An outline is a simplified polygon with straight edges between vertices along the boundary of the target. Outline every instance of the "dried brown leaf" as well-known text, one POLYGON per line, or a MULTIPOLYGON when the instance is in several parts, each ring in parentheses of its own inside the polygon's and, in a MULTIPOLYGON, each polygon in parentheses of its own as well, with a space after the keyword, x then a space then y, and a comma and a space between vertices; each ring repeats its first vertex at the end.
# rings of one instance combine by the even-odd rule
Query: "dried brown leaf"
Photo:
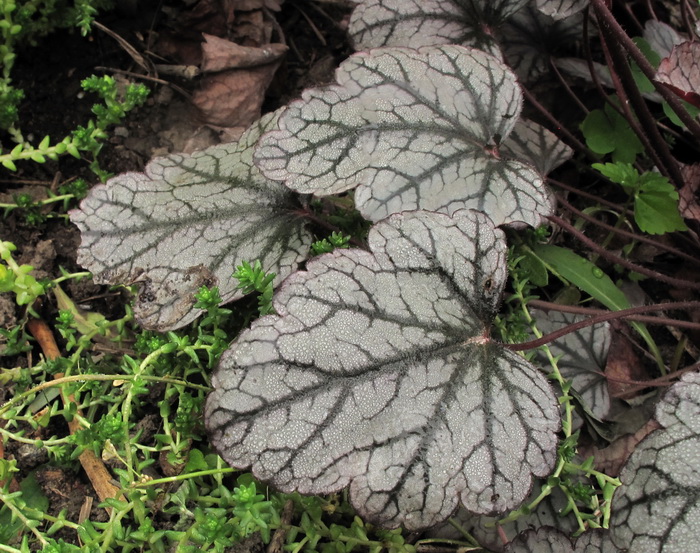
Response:
POLYGON ((680 167, 684 178, 684 185, 679 191, 679 210, 682 216, 686 219, 690 219, 696 221, 700 221, 700 202, 698 202, 697 194, 700 188, 700 164, 694 164, 680 167))
POLYGON ((639 358, 628 338, 618 331, 614 331, 605 369, 605 375, 608 380, 608 390, 613 398, 629 398, 639 394, 638 385, 631 383, 648 379, 649 375, 644 372, 639 358))
POLYGON ((622 436, 614 441, 606 448, 600 449, 592 447, 590 452, 586 450, 585 455, 591 454, 594 456, 596 469, 606 474, 614 477, 619 475, 621 469, 628 458, 635 449, 638 443, 653 431, 662 427, 655 419, 651 419, 634 434, 627 434, 622 436))
POLYGON ((253 68, 228 70, 209 75, 203 78, 200 90, 194 94, 193 103, 199 110, 204 121, 208 124, 220 127, 247 127, 260 117, 262 105, 266 91, 280 63, 276 62, 253 68))
POLYGON ((271 44, 261 47, 242 46, 222 38, 204 33, 205 41, 202 45, 202 58, 201 69, 205 72, 216 72, 230 69, 255 67, 277 62, 284 56, 289 48, 283 44, 271 44))

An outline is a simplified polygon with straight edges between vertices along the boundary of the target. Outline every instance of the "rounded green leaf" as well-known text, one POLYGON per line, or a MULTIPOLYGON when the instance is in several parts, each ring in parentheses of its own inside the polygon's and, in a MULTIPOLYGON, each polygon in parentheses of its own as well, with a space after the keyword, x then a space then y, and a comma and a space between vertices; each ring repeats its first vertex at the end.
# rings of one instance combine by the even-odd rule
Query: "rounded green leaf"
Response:
POLYGON ((425 528, 447 518, 461 503, 472 512, 486 514, 504 512, 518 506, 528 495, 534 477, 549 474, 556 459, 556 436, 560 423, 556 398, 545 376, 523 358, 488 338, 488 330, 499 303, 506 276, 504 236, 483 214, 461 210, 452 216, 421 211, 401 213, 375 225, 369 234, 370 252, 352 249, 335 251, 308 262, 307 271, 295 273, 284 282, 273 301, 278 314, 257 319, 224 355, 212 380, 215 390, 208 399, 204 416, 213 444, 230 465, 246 469, 284 491, 314 494, 336 492, 349 485, 351 502, 364 518, 389 527, 425 528))
POLYGON ((255 152, 255 162, 267 177, 282 181, 295 191, 323 196, 334 194, 357 187, 354 201, 365 218, 376 221, 398 212, 417 209, 452 213, 459 209, 468 208, 483 211, 498 225, 517 222, 538 226, 551 211, 552 206, 540 174, 531 166, 501 155, 498 147, 510 134, 520 114, 522 96, 514 74, 501 62, 488 54, 459 46, 439 46, 418 49, 384 48, 352 56, 341 65, 336 74, 338 85, 304 91, 301 100, 291 103, 279 120, 279 130, 264 134, 255 152))
POLYGON ((97 282, 112 284, 139 284, 139 294, 134 310, 142 326, 163 331, 183 326, 197 317, 194 294, 203 286, 217 285, 224 303, 243 296, 231 275, 243 261, 259 259, 265 271, 276 273, 278 281, 290 274, 307 255, 312 238, 305 228, 305 221, 296 212, 300 206, 291 192, 277 183, 265 179, 252 163, 252 147, 262 131, 274 123, 274 116, 266 116, 244 134, 238 143, 218 145, 190 155, 176 154, 151 161, 143 173, 126 173, 92 189, 78 210, 71 211, 71 219, 81 230, 81 243, 77 261, 92 272, 97 282))

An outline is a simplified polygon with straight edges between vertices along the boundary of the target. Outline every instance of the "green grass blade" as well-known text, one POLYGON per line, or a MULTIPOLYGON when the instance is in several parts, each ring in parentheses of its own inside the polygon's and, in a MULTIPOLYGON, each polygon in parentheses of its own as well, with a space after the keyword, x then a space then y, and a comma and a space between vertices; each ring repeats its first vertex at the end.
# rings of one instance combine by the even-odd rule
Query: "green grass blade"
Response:
MULTIPOLYGON (((611 310, 620 310, 630 308, 631 304, 625 295, 615 284, 609 276, 593 263, 568 249, 548 244, 536 244, 531 248, 535 253, 547 266, 552 273, 572 283, 611 310)), ((647 344, 655 358, 662 374, 665 374, 665 367, 658 347, 644 324, 636 322, 630 322, 631 326, 637 331, 647 344)))

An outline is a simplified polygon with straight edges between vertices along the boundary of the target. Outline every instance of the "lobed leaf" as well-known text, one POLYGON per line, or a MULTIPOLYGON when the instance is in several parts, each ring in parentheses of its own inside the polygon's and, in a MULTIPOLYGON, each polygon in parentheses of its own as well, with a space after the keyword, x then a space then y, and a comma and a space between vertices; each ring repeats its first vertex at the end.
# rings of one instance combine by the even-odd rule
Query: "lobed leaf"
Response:
MULTIPOLYGON (((556 486, 529 514, 524 514, 513 520, 505 522, 499 521, 499 517, 475 516, 462 508, 449 519, 458 523, 459 527, 469 532, 483 548, 494 553, 502 553, 505 548, 504 540, 512 540, 519 534, 529 529, 536 529, 546 526, 554 527, 566 533, 572 533, 578 528, 576 520, 571 511, 567 511, 568 499, 561 489, 556 486)), ((452 526, 449 521, 429 530, 428 538, 457 539, 464 536, 452 526)), ((539 486, 535 485, 530 495, 523 503, 528 504, 539 496, 541 490, 539 486)))
POLYGON ((657 406, 656 419, 664 428, 653 432, 639 444, 620 473, 621 485, 613 496, 611 525, 613 542, 619 547, 627 548, 636 553, 696 553, 700 551, 700 542, 696 539, 700 532, 700 434, 700 373, 687 373, 669 389, 657 406))
POLYGON ((536 0, 536 6, 540 11, 556 20, 568 18, 578 13, 588 6, 588 0, 536 0))
POLYGON ((568 536, 556 528, 548 527, 544 527, 536 529, 531 529, 523 532, 505 547, 505 553, 615 553, 619 551, 612 542, 608 531, 601 529, 588 530, 576 539, 574 546, 568 536))
POLYGON ((492 28, 497 26, 528 3, 528 0, 413 0, 364 0, 354 9, 349 26, 349 33, 357 50, 389 46, 419 47, 449 44, 459 44, 473 47, 498 55, 499 50, 493 38, 492 28))
POLYGON ((194 296, 201 286, 218 286, 224 303, 243 296, 231 276, 238 264, 253 259, 260 259, 265 270, 278 274, 278 281, 290 274, 307 255, 312 238, 305 228, 305 220, 296 213, 300 206, 291 192, 280 185, 263 177, 252 163, 252 147, 262 131, 275 124, 277 115, 268 115, 250 128, 237 143, 218 145, 190 155, 176 154, 150 161, 143 173, 124 173, 93 189, 77 210, 70 212, 71 220, 81 230, 81 244, 78 251, 78 262, 92 272, 96 282, 110 284, 139 284, 139 292, 134 311, 142 326, 162 331, 182 327, 198 316, 194 296))
MULTIPOLYGON (((558 367, 563 377, 572 382, 572 387, 579 395, 580 399, 598 420, 605 420, 610 410, 611 404, 610 396, 604 371, 611 340, 610 328, 608 323, 595 324, 565 335, 547 344, 552 354, 558 358, 558 367)), ((584 319, 586 317, 560 312, 551 312, 547 313, 537 310, 532 310, 539 330, 546 334, 584 319)), ((535 359, 543 365, 547 365, 546 355, 541 351, 537 351, 535 359)))
POLYGON ((212 379, 215 391, 209 396, 205 410, 206 424, 214 446, 231 466, 247 469, 282 490, 313 494, 331 493, 350 486, 350 500, 363 518, 390 527, 425 528, 447 518, 461 502, 472 513, 491 514, 508 511, 522 503, 531 489, 533 477, 549 474, 556 459, 556 436, 560 423, 556 398, 545 376, 526 360, 487 337, 490 321, 497 309, 506 277, 504 236, 483 213, 462 210, 451 216, 425 211, 400 213, 374 225, 369 236, 370 252, 354 249, 338 250, 309 261, 306 271, 288 277, 273 300, 278 314, 258 319, 226 352, 212 379))
POLYGON ((514 74, 496 58, 482 52, 458 46, 438 46, 418 49, 384 48, 354 55, 342 64, 335 75, 339 85, 305 91, 301 100, 292 103, 280 117, 278 130, 263 134, 255 153, 255 161, 267 177, 282 181, 295 191, 323 196, 356 188, 355 203, 365 218, 378 221, 393 213, 409 210, 426 210, 452 213, 465 207, 485 212, 497 225, 519 222, 538 226, 551 211, 552 206, 541 175, 527 164, 500 156, 499 145, 512 132, 521 108, 522 96, 514 74))
POLYGON ((582 16, 556 20, 538 10, 534 3, 530 3, 507 20, 501 28, 502 48, 505 59, 508 64, 517 74, 521 82, 534 82, 551 70, 551 64, 557 55, 561 55, 563 49, 567 49, 567 45, 575 45, 582 33, 582 16))
POLYGON ((571 158, 573 154, 573 150, 563 142, 553 133, 541 125, 533 121, 525 119, 519 119, 508 138, 502 144, 501 153, 529 163, 535 167, 541 174, 546 175, 571 158))

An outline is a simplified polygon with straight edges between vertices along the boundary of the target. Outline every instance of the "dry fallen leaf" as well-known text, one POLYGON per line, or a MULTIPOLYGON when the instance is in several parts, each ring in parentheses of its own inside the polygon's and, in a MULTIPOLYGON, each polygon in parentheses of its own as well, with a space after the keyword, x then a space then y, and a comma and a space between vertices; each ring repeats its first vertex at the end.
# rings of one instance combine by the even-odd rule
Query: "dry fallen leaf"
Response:
POLYGON ((204 34, 205 41, 202 45, 203 55, 202 70, 209 73, 202 79, 200 89, 194 94, 193 103, 199 110, 202 118, 207 124, 227 128, 240 128, 241 132, 260 117, 265 93, 282 59, 288 48, 281 44, 272 44, 257 48, 242 46, 221 38, 204 34))
POLYGON ((627 434, 618 438, 607 447, 602 449, 593 446, 590 450, 580 451, 580 453, 586 456, 593 455, 595 460, 595 465, 596 469, 610 476, 618 476, 622 467, 631 453, 634 451, 638 443, 653 431, 662 427, 655 419, 651 419, 634 434, 627 434))
POLYGON ((277 62, 284 56, 289 48, 283 44, 271 44, 260 47, 243 46, 219 37, 204 33, 205 41, 202 45, 202 54, 201 71, 206 72, 217 72, 230 69, 248 68, 277 62))
POLYGON ((685 219, 689 219, 700 222, 700 202, 698 202, 697 194, 700 189, 700 164, 695 164, 691 165, 682 165, 681 170, 684 180, 684 185, 679 191, 679 210, 681 214, 685 219))
POLYGON ((642 369, 643 365, 628 338, 618 331, 613 331, 611 344, 605 368, 605 375, 608 380, 608 389, 612 397, 628 399, 640 393, 637 385, 631 383, 649 379, 649 375, 642 369))

